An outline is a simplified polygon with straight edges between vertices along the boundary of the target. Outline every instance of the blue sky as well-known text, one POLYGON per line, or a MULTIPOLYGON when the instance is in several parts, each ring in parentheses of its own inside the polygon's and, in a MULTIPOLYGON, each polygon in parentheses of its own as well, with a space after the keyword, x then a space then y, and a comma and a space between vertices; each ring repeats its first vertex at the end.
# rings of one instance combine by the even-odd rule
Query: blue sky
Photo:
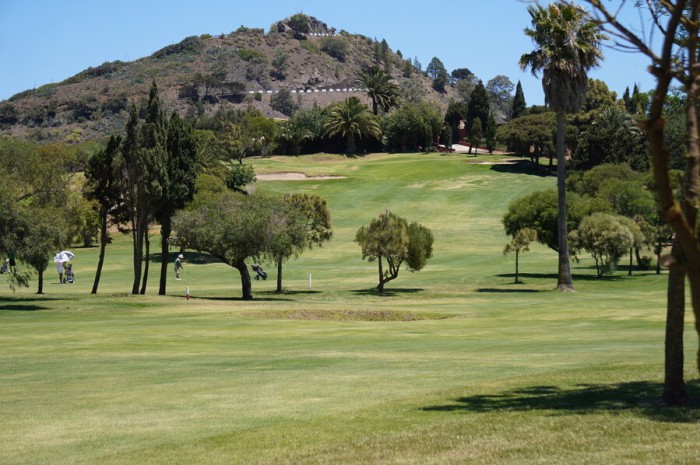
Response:
MULTIPOLYGON (((531 24, 526 2, 519 0, 459 0, 455 2, 359 0, 340 2, 332 0, 267 0, 258 2, 237 0, 122 0, 118 1, 92 0, 0 0, 0 100, 6 99, 18 92, 65 79, 89 67, 116 60, 129 61, 140 58, 190 35, 230 33, 242 25, 267 29, 277 21, 299 12, 313 16, 337 29, 386 40, 393 50, 400 50, 405 57, 417 57, 424 69, 433 57, 439 57, 449 72, 456 68, 467 67, 485 83, 496 75, 507 75, 514 84, 521 80, 527 104, 543 104, 544 99, 539 80, 520 70, 517 64, 519 57, 535 47, 522 31, 531 24)), ((654 82, 645 70, 649 60, 640 55, 619 52, 606 48, 604 65, 590 73, 591 77, 605 81, 620 97, 627 86, 631 90, 635 83, 644 91, 652 89, 654 82)))

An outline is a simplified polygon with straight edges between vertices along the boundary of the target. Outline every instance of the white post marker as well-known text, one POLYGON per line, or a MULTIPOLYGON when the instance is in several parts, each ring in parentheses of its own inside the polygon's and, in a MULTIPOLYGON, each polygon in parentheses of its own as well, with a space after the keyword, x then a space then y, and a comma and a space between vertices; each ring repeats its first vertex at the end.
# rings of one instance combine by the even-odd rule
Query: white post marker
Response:
POLYGON ((186 299, 189 300, 190 298, 189 286, 186 286, 186 299))
POLYGON ((310 272, 309 277, 309 289, 313 288, 312 287, 312 276, 310 272))

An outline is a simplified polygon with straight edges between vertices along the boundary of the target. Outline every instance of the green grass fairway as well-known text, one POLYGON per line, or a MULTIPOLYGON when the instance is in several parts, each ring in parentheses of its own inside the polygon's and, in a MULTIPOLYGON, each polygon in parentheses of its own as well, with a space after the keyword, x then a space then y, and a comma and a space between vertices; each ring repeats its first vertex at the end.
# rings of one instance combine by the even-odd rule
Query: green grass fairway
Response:
MULTIPOLYGON (((98 248, 74 248, 76 284, 60 285, 53 266, 46 272, 45 295, 35 295, 36 283, 13 294, 4 283, 0 295, 0 464, 123 464, 596 464, 694 464, 699 462, 700 407, 664 408, 657 404, 662 389, 666 276, 622 267, 610 278, 597 280, 593 261, 586 255, 572 264, 576 293, 555 292, 557 255, 539 244, 520 256, 523 284, 513 284, 514 257, 501 255, 507 240, 500 221, 509 202, 521 195, 555 185, 555 178, 536 175, 515 165, 487 165, 504 157, 407 154, 349 158, 327 155, 254 160, 257 173, 291 172, 345 177, 331 180, 259 181, 254 190, 263 193, 306 192, 326 197, 333 215, 334 239, 284 266, 284 295, 275 294, 275 268, 263 263, 271 279, 253 282, 254 301, 241 302, 238 272, 205 256, 188 251, 182 281, 169 277, 168 296, 157 297, 158 263, 152 262, 148 294, 131 297, 130 241, 119 235, 109 249, 98 295, 90 295, 98 248), (420 273, 402 271, 398 279, 387 284, 388 296, 376 296, 376 263, 362 262, 359 248, 353 241, 356 229, 386 209, 431 228, 435 236, 434 257, 420 273)), ((697 340, 688 314, 686 369, 691 394, 700 396, 695 360, 697 340)))

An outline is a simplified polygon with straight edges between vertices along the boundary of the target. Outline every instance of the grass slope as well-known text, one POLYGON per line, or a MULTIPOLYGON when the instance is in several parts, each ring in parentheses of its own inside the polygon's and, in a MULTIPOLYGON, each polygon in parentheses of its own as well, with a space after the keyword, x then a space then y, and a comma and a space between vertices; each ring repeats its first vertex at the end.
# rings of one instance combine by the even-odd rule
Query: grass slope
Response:
MULTIPOLYGON (((131 296, 130 243, 120 236, 109 248, 99 295, 89 295, 98 250, 75 248, 76 285, 59 285, 50 269, 44 295, 36 296, 33 289, 0 293, 0 464, 106 464, 262 464, 295 463, 377 464, 696 463, 700 415, 698 408, 667 409, 656 406, 662 383, 665 277, 638 271, 630 278, 621 270, 609 279, 598 280, 589 257, 572 265, 577 293, 556 293, 556 253, 539 246, 520 257, 524 284, 513 285, 513 257, 501 255, 506 239, 499 221, 508 203, 522 194, 554 185, 554 180, 499 165, 469 164, 462 155, 380 155, 351 159, 329 156, 255 160, 256 171, 344 175, 346 179, 257 183, 258 193, 308 192, 324 196, 331 206, 335 233, 332 241, 284 265, 286 294, 276 295, 273 266, 268 281, 254 281, 255 301, 242 302, 236 270, 189 252, 182 282, 169 275, 168 296, 158 297, 155 270, 147 296, 131 296), (419 273, 402 272, 385 298, 374 295, 376 264, 361 261, 354 231, 386 208, 434 229, 436 257, 419 273), (183 298, 188 285, 193 298, 183 298)), ((688 327, 688 374, 693 372, 695 336, 688 327)), ((698 381, 690 381, 690 390, 700 396, 698 381)))

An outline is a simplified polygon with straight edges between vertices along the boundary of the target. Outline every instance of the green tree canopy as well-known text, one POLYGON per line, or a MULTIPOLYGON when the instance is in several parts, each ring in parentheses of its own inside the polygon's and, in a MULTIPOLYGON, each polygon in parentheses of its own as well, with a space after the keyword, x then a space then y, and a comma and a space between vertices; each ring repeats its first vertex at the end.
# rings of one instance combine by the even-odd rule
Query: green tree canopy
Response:
POLYGON ((630 230, 629 223, 617 216, 605 213, 596 213, 582 219, 580 226, 571 232, 573 247, 585 249, 590 252, 595 261, 598 278, 613 272, 619 261, 634 244, 634 235, 630 230))
POLYGON ((409 224, 405 219, 387 211, 356 231, 355 241, 359 244, 362 250, 362 258, 371 262, 376 260, 378 264, 379 283, 377 289, 380 293, 384 293, 384 284, 398 277, 401 265, 405 262, 410 271, 418 271, 424 267, 428 259, 432 257, 433 237, 432 233, 429 229, 414 222, 409 224), (388 269, 384 270, 384 259, 388 269))
POLYGON ((426 103, 409 103, 402 106, 382 119, 383 132, 385 136, 386 150, 398 152, 415 151, 432 145, 442 130, 443 124, 443 117, 434 106, 426 103))
MULTIPOLYGON (((557 193, 555 189, 550 189, 535 192, 519 198, 510 203, 504 216, 503 221, 506 234, 513 236, 520 230, 524 228, 529 228, 537 231, 537 241, 558 252, 558 228, 557 224, 558 208, 557 193)), ((591 199, 587 199, 573 193, 567 196, 568 222, 568 229, 572 230, 576 228, 584 217, 596 212, 611 212, 608 204, 591 199)))
POLYGON ((515 86, 506 75, 498 75, 488 81, 485 87, 489 97, 491 113, 495 115, 494 117, 498 122, 502 123, 508 120, 512 112, 513 98, 512 93, 515 86))
POLYGON ((505 246, 503 252, 504 254, 515 253, 515 282, 516 284, 520 282, 519 277, 519 253, 529 251, 529 244, 537 239, 537 232, 533 229, 527 227, 517 231, 513 236, 511 241, 505 246))
POLYGON ((556 129, 555 116, 553 112, 546 112, 537 114, 524 116, 512 120, 498 128, 497 133, 497 137, 498 141, 504 144, 519 156, 530 157, 539 164, 539 156, 553 157, 554 151, 554 140, 556 129))
POLYGON ((305 194, 293 193, 284 195, 283 200, 289 207, 287 211, 288 215, 287 226, 277 242, 275 252, 278 270, 277 279, 277 292, 282 292, 282 268, 283 262, 291 257, 299 255, 304 249, 322 245, 323 242, 328 241, 332 237, 331 218, 330 211, 325 200, 319 196, 305 194))
MULTIPOLYGON (((173 220, 173 228, 177 233, 178 243, 188 248, 208 253, 239 271, 241 282, 242 298, 247 301, 253 298, 250 274, 245 262, 248 259, 259 260, 265 256, 273 258, 276 251, 275 246, 288 225, 287 218, 288 206, 280 199, 262 196, 244 196, 228 191, 216 193, 210 193, 205 202, 196 202, 191 209, 177 212, 173 220)), ((300 234, 292 236, 300 241, 306 239, 300 234)))
POLYGON ((636 125, 630 116, 621 106, 614 105, 605 107, 595 112, 593 121, 579 136, 570 164, 572 170, 587 170, 604 163, 624 163, 628 164, 638 171, 647 171, 649 167, 648 160, 648 144, 643 133, 636 125))

